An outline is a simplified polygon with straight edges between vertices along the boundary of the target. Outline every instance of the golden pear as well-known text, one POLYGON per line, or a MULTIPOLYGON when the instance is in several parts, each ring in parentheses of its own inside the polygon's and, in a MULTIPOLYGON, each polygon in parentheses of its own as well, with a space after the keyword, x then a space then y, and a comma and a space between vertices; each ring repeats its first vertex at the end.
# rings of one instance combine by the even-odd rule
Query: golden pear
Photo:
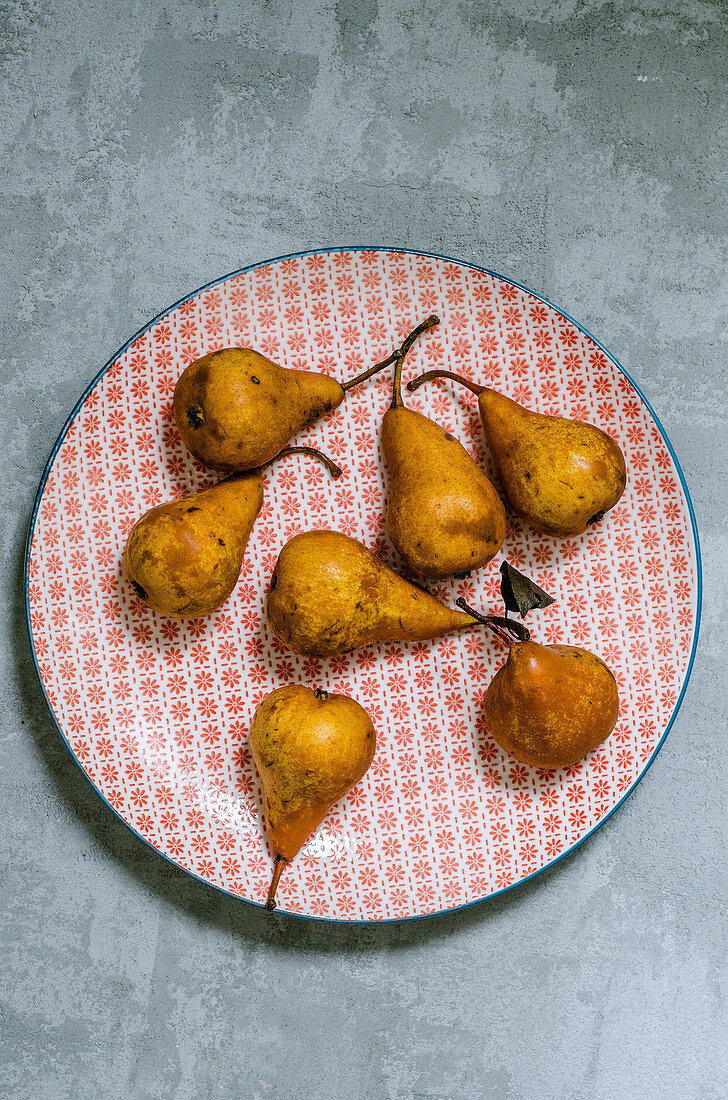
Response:
MULTIPOLYGON (((174 415, 181 437, 194 456, 206 465, 225 471, 244 470, 259 466, 273 458, 292 436, 339 406, 349 390, 396 361, 400 349, 344 384, 325 374, 284 368, 251 348, 224 348, 191 363, 180 376, 174 392, 174 415)), ((408 338, 415 339, 422 326, 408 338)))
POLYGON ((277 639, 299 654, 330 657, 376 642, 391 640, 423 640, 477 625, 471 615, 446 607, 422 588, 405 580, 389 568, 357 540, 333 531, 310 531, 295 536, 281 550, 271 581, 266 610, 268 621, 277 639))
POLYGON ((546 534, 564 538, 579 535, 596 522, 620 500, 626 484, 626 466, 621 448, 608 434, 593 425, 561 417, 544 415, 530 410, 492 389, 478 385, 452 372, 438 370, 429 372, 410 382, 408 387, 412 392, 429 379, 448 378, 464 385, 478 396, 479 409, 487 444, 491 452, 502 488, 514 513, 546 534))
POLYGON ((462 600, 457 602, 509 644, 508 656, 487 687, 482 705, 486 727, 496 742, 520 762, 546 769, 565 767, 575 763, 603 742, 611 733, 618 719, 620 705, 616 680, 607 665, 589 650, 569 645, 542 645, 531 640, 529 631, 522 623, 498 616, 480 616, 462 600))
POLYGON ((352 698, 319 690, 314 691, 302 685, 291 685, 277 689, 264 699, 254 715, 250 733, 252 755, 263 784, 265 805, 264 816, 265 828, 275 856, 275 869, 266 905, 269 910, 275 907, 275 893, 281 873, 332 808, 364 775, 372 762, 376 741, 375 731, 367 712, 352 698))
MULTIPOLYGON (((152 508, 135 524, 128 538, 124 553, 125 572, 138 597, 154 610, 171 617, 194 618, 210 614, 226 601, 237 584, 248 539, 263 502, 262 474, 266 466, 234 475, 196 494, 152 508)), ((275 459, 298 453, 310 454, 322 461, 333 476, 338 477, 342 471, 324 455, 310 448, 290 448, 278 454, 275 459)))
MULTIPOLYGON (((392 405, 385 414, 382 425, 382 444, 390 481, 387 521, 390 537, 407 564, 413 571, 431 579, 442 579, 451 575, 467 573, 488 563, 501 547, 506 531, 505 509, 493 485, 456 438, 436 423, 420 413, 403 406, 401 396, 401 369, 409 346, 406 341, 395 364, 392 405)), ((428 324, 438 324, 438 319, 433 316, 428 324)))

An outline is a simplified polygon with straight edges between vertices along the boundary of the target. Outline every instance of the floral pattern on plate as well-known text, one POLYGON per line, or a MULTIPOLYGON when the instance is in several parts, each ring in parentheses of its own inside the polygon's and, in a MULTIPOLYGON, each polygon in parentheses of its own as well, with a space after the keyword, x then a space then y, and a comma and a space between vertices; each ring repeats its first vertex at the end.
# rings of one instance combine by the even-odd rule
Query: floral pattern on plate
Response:
MULTIPOLYGON (((465 905, 515 885, 560 857, 603 821, 646 770, 675 712, 689 672, 697 631, 700 565, 689 499, 668 443, 633 384, 596 342, 549 304, 498 276, 451 259, 383 249, 348 249, 293 256, 241 271, 203 289, 165 313, 128 344, 94 382, 64 431, 41 486, 29 544, 27 586, 30 631, 41 682, 59 729, 90 781, 120 817, 154 848, 192 874, 241 898, 263 903, 273 864, 260 826, 260 789, 246 741, 252 713, 268 691, 293 680, 352 695, 369 711, 378 733, 377 754, 368 775, 330 815, 284 875, 278 893, 280 910, 324 919, 374 921, 420 916, 465 905), (121 570, 122 549, 131 526, 146 508, 212 483, 216 476, 196 463, 181 445, 170 410, 174 383, 189 361, 227 345, 250 345, 287 367, 325 371, 345 380, 389 353, 412 327, 434 310, 442 320, 409 354, 404 378, 441 365, 493 386, 534 409, 592 421, 615 437, 626 454, 629 481, 623 499, 603 521, 579 538, 555 541, 511 518, 501 556, 471 577, 429 587, 446 602, 462 595, 481 609, 500 610, 498 562, 505 557, 558 599, 528 619, 535 641, 576 643, 600 654, 617 676, 623 708, 613 736, 578 765, 552 773, 520 765, 494 744, 479 722, 480 699, 506 654, 488 633, 471 633, 426 644, 384 644, 328 661, 299 658, 273 640, 263 614, 268 582, 281 546, 300 530, 331 527, 359 538, 404 573, 384 528, 385 485, 378 429, 389 400, 390 372, 352 391, 340 409, 296 438, 325 449, 346 471, 337 483, 306 458, 289 458, 265 475, 265 497, 234 596, 210 619, 181 622, 156 616, 136 599, 121 570)), ((491 473, 473 396, 441 382, 405 399, 452 431, 491 473)))

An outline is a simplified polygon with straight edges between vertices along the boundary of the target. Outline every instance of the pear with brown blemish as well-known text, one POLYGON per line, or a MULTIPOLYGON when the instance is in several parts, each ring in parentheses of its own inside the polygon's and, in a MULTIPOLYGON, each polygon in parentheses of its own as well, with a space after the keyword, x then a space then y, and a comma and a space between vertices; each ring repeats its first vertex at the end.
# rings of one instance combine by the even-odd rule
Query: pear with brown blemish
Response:
POLYGON ((449 632, 475 627, 478 623, 471 615, 447 607, 422 588, 404 579, 388 567, 360 542, 339 532, 320 530, 298 534, 281 549, 271 581, 266 607, 268 621, 276 638, 296 653, 309 656, 332 657, 379 641, 432 639, 449 632))
POLYGON ((562 417, 544 415, 530 410, 492 389, 477 384, 444 369, 425 373, 407 385, 412 393, 428 380, 447 378, 462 384, 478 396, 478 404, 486 440, 494 461, 502 489, 514 513, 545 534, 561 537, 575 536, 584 532, 589 525, 599 521, 621 498, 626 482, 626 468, 623 453, 615 440, 596 426, 562 417))
MULTIPOLYGON (((390 477, 390 491, 387 509, 387 526, 393 542, 407 564, 414 572, 435 580, 476 570, 491 561, 502 545, 506 528, 505 509, 493 485, 456 438, 431 419, 403 405, 401 393, 402 364, 410 346, 405 340, 395 366, 391 406, 385 414, 382 425, 382 441, 385 461, 390 477)), ((424 324, 431 327, 440 322, 434 315, 424 324)))
POLYGON ((266 903, 268 910, 275 908, 275 894, 283 870, 322 822, 330 810, 366 773, 374 756, 376 735, 369 715, 356 701, 346 696, 310 689, 302 685, 291 685, 277 689, 264 699, 254 715, 250 733, 251 751, 264 788, 264 824, 275 858, 275 868, 266 903))
MULTIPOLYGON (((164 615, 181 618, 195 618, 213 613, 228 599, 237 584, 248 539, 263 502, 263 472, 268 464, 257 469, 234 475, 199 493, 151 509, 133 526, 123 554, 126 574, 138 597, 154 610, 164 615)), ((314 456, 324 464, 334 479, 342 474, 340 468, 319 451, 309 448, 288 448, 275 458, 301 453, 314 456)))
POLYGON ((349 390, 396 361, 400 349, 344 384, 323 373, 284 368, 251 348, 225 348, 198 359, 185 369, 175 387, 173 403, 175 419, 182 439, 193 455, 205 465, 227 472, 252 469, 270 461, 293 436, 339 406, 349 390))

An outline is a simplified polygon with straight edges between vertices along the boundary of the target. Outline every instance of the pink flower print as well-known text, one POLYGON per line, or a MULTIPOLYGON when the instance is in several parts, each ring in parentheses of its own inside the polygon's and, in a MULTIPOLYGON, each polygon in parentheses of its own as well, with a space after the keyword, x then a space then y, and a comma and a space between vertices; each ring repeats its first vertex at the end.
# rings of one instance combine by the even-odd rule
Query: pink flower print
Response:
POLYGON ((538 850, 535 844, 531 843, 521 846, 519 854, 522 862, 528 866, 531 866, 537 859, 538 850))
POLYGON ((507 332, 505 339, 506 346, 510 349, 511 352, 522 351, 526 346, 526 336, 523 332, 516 330, 511 330, 507 332))
POLYGON ((208 752, 205 756, 205 767, 208 772, 223 768, 225 763, 224 756, 217 750, 208 752))
POLYGON ((591 635, 591 629, 589 623, 583 621, 572 624, 571 635, 573 642, 581 644, 587 642, 591 635))
POLYGON ((483 333, 478 340, 478 345, 483 354, 488 356, 496 354, 498 350, 499 344, 497 336, 492 333, 483 333))
POLYGON ((553 340, 552 333, 547 329, 541 329, 534 332, 533 337, 535 347, 539 350, 543 350, 551 345, 553 340))

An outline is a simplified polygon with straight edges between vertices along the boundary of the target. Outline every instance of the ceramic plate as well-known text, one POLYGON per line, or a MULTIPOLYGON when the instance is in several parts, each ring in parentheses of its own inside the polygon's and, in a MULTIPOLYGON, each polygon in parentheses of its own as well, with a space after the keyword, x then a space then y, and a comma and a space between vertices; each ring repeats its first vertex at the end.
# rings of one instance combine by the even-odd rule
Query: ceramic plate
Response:
MULTIPOLYGON (((200 290, 162 314, 129 342, 100 373, 69 418, 44 473, 30 528, 26 580, 31 641, 43 690, 63 739, 99 795, 142 840, 195 877, 256 905, 264 902, 273 863, 260 827, 260 789, 246 742, 251 718, 262 697, 280 685, 298 681, 353 696, 369 711, 378 733, 377 755, 367 776, 333 813, 284 874, 278 893, 280 910, 308 917, 364 922, 417 917, 465 906, 515 886, 557 860, 587 837, 619 804, 648 768, 673 720, 689 675, 698 629, 701 578, 697 534, 687 488, 669 442, 644 398, 609 353, 572 320, 533 293, 488 271, 444 257, 378 248, 296 254, 239 271, 200 290), (284 366, 325 371, 345 380, 390 353, 412 326, 434 311, 442 323, 418 342, 406 363, 406 379, 436 365, 465 373, 544 413, 559 413, 596 423, 617 438, 627 457, 628 486, 620 504, 583 537, 558 541, 511 520, 501 555, 471 577, 430 587, 449 604, 461 595, 481 609, 500 611, 498 564, 505 557, 558 599, 554 605, 528 617, 535 641, 576 643, 601 655, 617 676, 622 703, 618 725, 609 740, 576 766, 550 773, 521 765, 497 747, 480 725, 480 699, 505 654, 501 642, 480 631, 424 644, 385 644, 329 661, 299 658, 273 640, 263 613, 268 584, 280 547, 298 531, 330 527, 358 537, 396 569, 403 569, 383 527, 386 484, 380 458, 379 425, 389 401, 389 373, 352 391, 341 408, 298 438, 325 449, 346 471, 338 483, 305 457, 286 460, 267 473, 264 506, 251 536, 239 585, 226 606, 207 620, 182 622, 161 618, 141 605, 122 575, 122 549, 131 526, 147 508, 216 480, 184 451, 171 416, 172 389, 183 368, 194 359, 227 345, 250 345, 284 366)), ((445 425, 490 470, 473 396, 441 382, 406 396, 407 403, 445 425)))

